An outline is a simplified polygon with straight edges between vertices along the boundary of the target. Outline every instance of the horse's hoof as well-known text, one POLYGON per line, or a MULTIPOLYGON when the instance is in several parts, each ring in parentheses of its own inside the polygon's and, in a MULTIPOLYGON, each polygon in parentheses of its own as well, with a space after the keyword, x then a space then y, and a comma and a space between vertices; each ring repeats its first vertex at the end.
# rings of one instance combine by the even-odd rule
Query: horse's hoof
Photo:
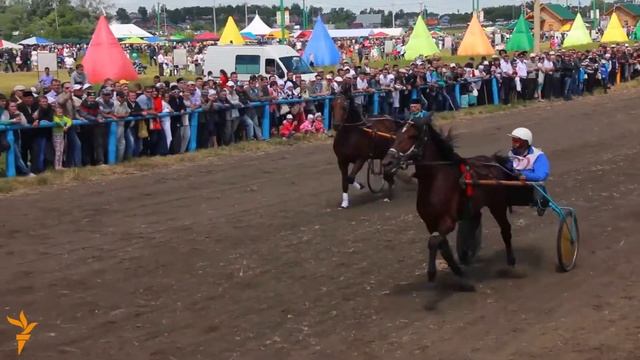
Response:
POLYGON ((349 204, 342 203, 339 208, 342 209, 347 209, 349 206, 349 204))
POLYGON ((509 258, 507 259, 507 263, 511 268, 515 267, 516 263, 516 259, 514 258, 509 258))
POLYGON ((436 272, 434 270, 433 272, 429 271, 427 273, 427 278, 429 283, 431 283, 435 281, 436 276, 436 272))

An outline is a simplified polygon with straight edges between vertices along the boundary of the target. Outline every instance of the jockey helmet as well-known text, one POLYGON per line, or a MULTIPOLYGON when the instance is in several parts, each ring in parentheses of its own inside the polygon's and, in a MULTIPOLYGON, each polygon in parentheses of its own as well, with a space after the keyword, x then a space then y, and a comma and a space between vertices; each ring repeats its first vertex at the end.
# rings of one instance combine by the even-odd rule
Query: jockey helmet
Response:
POLYGON ((529 129, 522 127, 513 130, 511 134, 508 136, 513 137, 521 139, 527 141, 529 145, 532 145, 533 141, 533 135, 532 133, 529 129))

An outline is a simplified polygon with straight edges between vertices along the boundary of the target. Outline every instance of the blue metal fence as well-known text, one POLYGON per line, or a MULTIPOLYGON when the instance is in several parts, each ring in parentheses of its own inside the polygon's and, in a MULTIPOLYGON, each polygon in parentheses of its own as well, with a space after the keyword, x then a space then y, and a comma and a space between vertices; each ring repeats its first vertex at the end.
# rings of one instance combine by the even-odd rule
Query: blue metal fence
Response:
MULTIPOLYGON (((163 113, 155 115, 132 117, 116 120, 104 120, 109 126, 107 149, 107 164, 112 165, 117 164, 117 132, 118 122, 137 121, 165 116, 171 116, 189 114, 190 136, 187 151, 192 152, 197 150, 198 126, 198 115, 202 109, 178 113, 163 113)), ((252 102, 246 107, 263 108, 262 125, 262 137, 266 140, 270 138, 271 120, 270 106, 274 105, 301 103, 309 101, 316 102, 323 102, 324 129, 329 129, 331 113, 330 109, 332 96, 325 96, 302 99, 281 100, 273 102, 252 102)), ((16 177, 15 158, 15 143, 14 130, 30 129, 35 128, 29 125, 0 125, 0 132, 6 132, 6 139, 10 146, 6 154, 6 177, 16 177)), ((372 113, 377 116, 380 112, 380 94, 385 91, 377 91, 372 94, 372 113)), ((498 86, 496 78, 492 78, 492 100, 495 105, 499 105, 498 86)), ((461 103, 460 83, 456 83, 454 89, 457 104, 461 103)), ((96 124, 83 120, 73 120, 73 126, 83 126, 96 124)), ((53 128, 55 124, 48 122, 41 122, 38 128, 53 128)), ((417 98, 418 94, 417 89, 412 89, 411 99, 417 98)))

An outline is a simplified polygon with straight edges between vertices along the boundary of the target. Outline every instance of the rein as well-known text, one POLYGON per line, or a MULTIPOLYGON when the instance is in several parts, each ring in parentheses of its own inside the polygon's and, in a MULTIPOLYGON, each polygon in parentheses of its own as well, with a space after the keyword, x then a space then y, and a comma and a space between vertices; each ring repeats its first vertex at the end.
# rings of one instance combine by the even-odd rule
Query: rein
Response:
POLYGON ((393 135, 383 132, 381 132, 367 128, 366 127, 361 129, 369 133, 374 137, 376 136, 380 136, 391 139, 395 139, 396 137, 393 135))

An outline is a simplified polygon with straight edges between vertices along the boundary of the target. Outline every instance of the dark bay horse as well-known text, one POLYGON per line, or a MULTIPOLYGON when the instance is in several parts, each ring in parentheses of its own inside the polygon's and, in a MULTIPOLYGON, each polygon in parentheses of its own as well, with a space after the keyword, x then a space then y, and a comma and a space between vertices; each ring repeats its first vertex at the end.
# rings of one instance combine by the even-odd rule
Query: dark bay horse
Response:
MULTIPOLYGON (((341 173, 342 181, 342 199, 341 208, 348 208, 349 204, 348 188, 350 184, 360 191, 364 186, 356 181, 356 176, 369 159, 383 159, 393 143, 393 136, 397 129, 396 121, 387 116, 376 116, 365 119, 355 106, 350 87, 343 86, 341 93, 336 96, 332 104, 333 114, 333 127, 336 132, 333 144, 333 149, 336 156, 341 173), (354 164, 350 172, 349 164, 354 164)), ((385 176, 384 180, 388 183, 388 194, 391 195, 393 183, 393 176, 389 177, 385 176)))
MULTIPOLYGON (((511 241, 511 226, 507 216, 509 204, 509 192, 503 187, 463 187, 465 179, 485 179, 514 180, 499 167, 508 163, 508 158, 496 155, 492 156, 480 156, 464 159, 455 152, 451 132, 445 136, 435 129, 430 122, 418 123, 410 121, 396 135, 395 141, 383 162, 385 172, 389 177, 394 173, 402 161, 413 160, 416 170, 415 176, 418 180, 417 203, 417 211, 425 224, 430 235, 428 242, 429 257, 427 274, 429 282, 433 282, 436 275, 436 256, 438 249, 452 271, 459 276, 463 276, 463 272, 454 258, 447 237, 454 229, 460 219, 471 219, 480 224, 481 209, 486 206, 500 227, 501 235, 505 245, 508 266, 515 266, 516 261, 513 253, 511 241)), ((468 259, 458 259, 465 264, 468 259)))

